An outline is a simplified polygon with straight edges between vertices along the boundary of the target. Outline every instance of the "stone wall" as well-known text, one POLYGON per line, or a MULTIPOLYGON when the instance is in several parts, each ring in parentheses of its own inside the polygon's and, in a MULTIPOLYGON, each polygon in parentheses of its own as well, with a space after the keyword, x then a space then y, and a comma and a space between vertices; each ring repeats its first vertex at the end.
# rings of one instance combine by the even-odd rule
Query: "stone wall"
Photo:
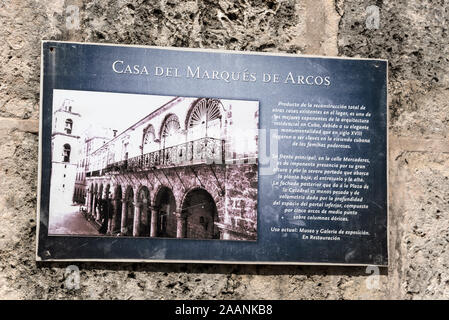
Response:
POLYGON ((226 203, 229 219, 226 223, 232 226, 232 230, 229 230, 233 238, 239 239, 256 240, 257 222, 258 177, 257 173, 258 167, 256 164, 233 164, 227 166, 226 175, 226 203))
POLYGON ((66 0, 5 0, 0 2, 0 33, 5 36, 0 44, 0 186, 0 217, 0 298, 7 298, 135 299, 150 298, 272 298, 276 299, 449 298, 448 284, 449 204, 449 143, 448 6, 447 1, 415 0, 321 0, 179 1, 169 0, 146 2, 135 0, 98 1, 66 0), (34 258, 36 219, 36 191, 37 179, 40 39, 46 39, 226 49, 385 58, 389 60, 389 135, 390 232, 389 237, 390 267, 381 271, 379 283, 369 277, 365 268, 298 266, 261 266, 157 264, 77 264, 81 271, 81 286, 79 290, 68 290, 64 285, 65 263, 36 264, 34 258), (380 10, 380 25, 378 29, 367 29, 366 24, 366 7, 376 5, 380 10), (80 20, 72 19, 73 15, 68 9, 78 8, 80 20))

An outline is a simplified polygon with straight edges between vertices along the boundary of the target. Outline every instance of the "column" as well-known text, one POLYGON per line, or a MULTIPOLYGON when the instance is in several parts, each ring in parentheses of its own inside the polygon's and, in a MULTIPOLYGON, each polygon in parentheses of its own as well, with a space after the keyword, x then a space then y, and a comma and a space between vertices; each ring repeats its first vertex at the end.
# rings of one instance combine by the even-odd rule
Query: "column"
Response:
POLYGON ((140 214, 141 215, 140 231, 139 235, 142 236, 149 236, 150 234, 149 216, 149 211, 148 202, 145 200, 142 201, 142 206, 140 214))
POLYGON ((141 204, 140 202, 136 202, 135 206, 134 215, 133 237, 138 237, 140 234, 140 227, 141 209, 141 204))
POLYGON ((113 201, 113 215, 111 220, 111 224, 110 231, 111 235, 116 235, 118 230, 121 226, 119 226, 119 218, 122 214, 122 212, 119 212, 119 211, 121 200, 120 198, 114 198, 113 201))
POLYGON ((225 240, 229 240, 233 239, 231 237, 231 235, 228 230, 222 229, 221 228, 220 232, 222 235, 222 239, 225 240))
POLYGON ((100 212, 101 208, 102 198, 102 194, 100 194, 100 195, 97 202, 96 211, 96 220, 99 221, 101 220, 100 212))
POLYGON ((107 215, 108 219, 107 234, 110 235, 112 234, 113 228, 113 222, 115 215, 115 209, 114 207, 115 203, 112 199, 108 199, 108 211, 107 215))
POLYGON ((86 200, 85 203, 85 205, 87 213, 91 212, 90 211, 90 192, 87 192, 87 196, 85 200, 86 200))
POLYGON ((97 199, 96 195, 98 194, 94 193, 93 194, 92 206, 91 210, 90 215, 91 213, 92 218, 95 218, 96 212, 97 199))
POLYGON ((177 238, 184 238, 186 237, 186 233, 187 223, 186 218, 182 212, 181 211, 177 211, 176 213, 177 223, 177 238))
POLYGON ((151 213, 151 224, 150 233, 150 237, 157 237, 158 233, 158 211, 159 209, 155 207, 150 207, 151 213))
POLYGON ((87 213, 90 214, 92 205, 91 203, 92 195, 90 191, 88 193, 87 211, 87 213))
POLYGON ((128 204, 124 198, 122 201, 122 209, 121 226, 121 233, 122 235, 126 235, 127 231, 126 229, 127 225, 127 216, 128 204))

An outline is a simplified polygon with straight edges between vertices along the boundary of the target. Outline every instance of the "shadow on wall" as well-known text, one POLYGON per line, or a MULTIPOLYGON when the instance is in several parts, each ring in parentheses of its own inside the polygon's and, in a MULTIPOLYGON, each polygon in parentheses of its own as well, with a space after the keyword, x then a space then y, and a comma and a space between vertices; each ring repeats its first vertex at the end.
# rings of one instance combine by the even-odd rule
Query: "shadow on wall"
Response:
MULTIPOLYGON (((165 263, 95 263, 36 262, 39 268, 65 268, 70 265, 76 264, 80 270, 90 271, 91 270, 116 271, 150 272, 171 273, 187 273, 195 274, 199 273, 208 274, 220 274, 227 275, 231 274, 244 275, 312 275, 324 276, 328 275, 343 276, 370 276, 366 266, 346 266, 292 265, 249 265, 227 264, 209 264, 165 263)), ((388 275, 388 268, 381 267, 380 269, 380 275, 388 275)))

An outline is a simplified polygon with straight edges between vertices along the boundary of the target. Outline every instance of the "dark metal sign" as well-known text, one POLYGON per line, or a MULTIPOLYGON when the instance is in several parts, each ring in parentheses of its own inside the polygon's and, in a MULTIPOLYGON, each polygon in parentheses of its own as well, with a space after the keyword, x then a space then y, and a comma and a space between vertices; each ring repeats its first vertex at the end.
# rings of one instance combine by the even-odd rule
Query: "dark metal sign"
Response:
POLYGON ((302 264, 387 265, 387 62, 383 60, 330 58, 203 50, 73 43, 45 41, 42 46, 42 68, 38 245, 37 260, 79 260, 302 264))

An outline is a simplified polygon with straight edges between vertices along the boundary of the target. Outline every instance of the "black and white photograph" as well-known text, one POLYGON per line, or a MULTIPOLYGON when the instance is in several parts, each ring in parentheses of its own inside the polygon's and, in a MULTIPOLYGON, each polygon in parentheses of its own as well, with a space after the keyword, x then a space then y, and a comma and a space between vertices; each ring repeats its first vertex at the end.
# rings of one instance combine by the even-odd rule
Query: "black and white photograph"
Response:
POLYGON ((122 237, 138 237, 236 240, 257 241, 258 143, 259 102, 255 101, 229 100, 212 97, 185 97, 68 90, 54 89, 53 102, 51 147, 52 151, 48 235, 122 237))

